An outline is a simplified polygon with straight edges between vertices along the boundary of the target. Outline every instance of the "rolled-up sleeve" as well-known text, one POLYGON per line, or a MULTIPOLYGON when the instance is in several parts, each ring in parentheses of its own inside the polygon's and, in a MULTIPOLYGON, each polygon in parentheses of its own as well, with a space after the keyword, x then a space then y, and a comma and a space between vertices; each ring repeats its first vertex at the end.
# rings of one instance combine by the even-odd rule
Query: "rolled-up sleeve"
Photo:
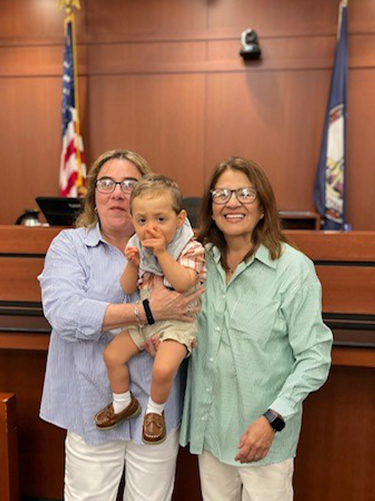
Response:
POLYGON ((319 280, 315 277, 303 287, 289 292, 284 301, 282 307, 283 314, 287 324, 289 343, 293 352, 294 362, 292 370, 277 397, 269 407, 285 417, 291 416, 297 412, 302 401, 306 398, 308 394, 319 389, 327 379, 331 362, 332 334, 330 330, 322 321, 321 308, 321 288, 319 280))
POLYGON ((44 270, 38 278, 41 286, 44 314, 56 333, 67 341, 90 340, 100 339, 104 315, 109 303, 88 297, 88 283, 90 275, 90 267, 78 254, 73 240, 68 233, 63 231, 53 241, 46 256, 44 270))

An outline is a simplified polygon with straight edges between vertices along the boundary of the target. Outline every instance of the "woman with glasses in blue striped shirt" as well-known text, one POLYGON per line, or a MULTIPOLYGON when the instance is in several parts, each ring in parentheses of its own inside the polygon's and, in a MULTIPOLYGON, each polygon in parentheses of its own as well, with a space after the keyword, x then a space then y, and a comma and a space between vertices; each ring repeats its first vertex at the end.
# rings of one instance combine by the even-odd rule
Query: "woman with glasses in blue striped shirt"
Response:
MULTIPOLYGON (((188 306, 202 294, 200 290, 188 297, 166 290, 162 285, 155 287, 147 305, 147 315, 142 305, 136 306, 137 294, 126 296, 121 288, 119 279, 125 263, 124 248, 134 232, 129 210, 130 194, 137 181, 152 170, 139 154, 126 150, 104 152, 95 162, 88 177, 88 188, 82 215, 78 219, 76 229, 63 230, 52 242, 46 257, 44 269, 39 278, 41 284, 44 313, 52 328, 40 414, 42 419, 67 430, 64 501, 115 501, 125 463, 126 465, 124 499, 136 501, 165 501, 171 499, 178 446, 178 430, 182 409, 183 382, 179 373, 176 377, 166 407, 167 440, 162 444, 151 447, 144 445, 141 438, 143 413, 136 419, 123 422, 116 427, 105 432, 98 431, 92 416, 113 399, 102 354, 114 335, 128 325, 148 322, 151 314, 153 320, 175 319, 190 322, 199 308, 188 306)), ((129 362, 131 392, 139 401, 144 412, 149 397, 153 360, 148 353, 142 352, 129 362)))

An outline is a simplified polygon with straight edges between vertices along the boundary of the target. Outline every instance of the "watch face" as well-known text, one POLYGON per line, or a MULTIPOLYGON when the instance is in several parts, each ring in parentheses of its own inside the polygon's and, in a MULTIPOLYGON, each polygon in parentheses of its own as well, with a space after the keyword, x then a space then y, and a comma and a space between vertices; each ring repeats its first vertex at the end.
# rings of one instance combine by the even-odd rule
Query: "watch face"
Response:
POLYGON ((285 422, 284 421, 280 416, 276 415, 270 410, 269 410, 263 414, 264 416, 275 431, 279 431, 283 430, 285 426, 285 422))
POLYGON ((285 426, 285 422, 278 416, 277 415, 271 423, 270 423, 273 428, 277 431, 282 431, 285 426))

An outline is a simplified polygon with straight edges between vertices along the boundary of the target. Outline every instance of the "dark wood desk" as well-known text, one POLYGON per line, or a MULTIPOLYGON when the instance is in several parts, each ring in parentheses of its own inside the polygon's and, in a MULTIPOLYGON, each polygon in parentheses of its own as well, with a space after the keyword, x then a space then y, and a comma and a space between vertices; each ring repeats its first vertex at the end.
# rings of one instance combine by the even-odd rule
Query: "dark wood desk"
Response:
MULTIPOLYGON (((333 328, 335 339, 331 375, 326 385, 318 392, 307 399, 304 408, 304 420, 296 465, 295 480, 296 501, 369 501, 375 498, 375 486, 372 473, 372 455, 375 448, 373 421, 375 414, 375 232, 338 233, 310 231, 291 231, 287 233, 301 250, 314 260, 323 288, 323 309, 326 322, 333 328)), ((37 498, 62 499, 64 431, 41 421, 38 415, 50 329, 41 312, 39 287, 36 278, 42 269, 44 256, 50 242, 60 228, 31 228, 0 226, 0 391, 15 393, 17 397, 20 485, 20 495, 37 498)), ((174 501, 200 501, 196 460, 183 449, 180 454, 174 501)))

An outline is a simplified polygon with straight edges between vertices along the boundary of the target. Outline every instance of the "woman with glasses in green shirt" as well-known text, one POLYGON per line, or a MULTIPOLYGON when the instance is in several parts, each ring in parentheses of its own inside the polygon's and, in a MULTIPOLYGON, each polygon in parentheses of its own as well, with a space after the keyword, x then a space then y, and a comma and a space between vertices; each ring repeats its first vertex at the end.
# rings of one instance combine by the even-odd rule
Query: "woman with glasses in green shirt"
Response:
POLYGON ((294 458, 300 433, 303 400, 325 382, 329 372, 332 335, 321 319, 321 288, 312 263, 306 256, 291 246, 281 231, 276 203, 272 188, 265 174, 259 166, 243 158, 233 157, 219 164, 213 173, 203 199, 200 240, 207 246, 207 288, 199 318, 199 330, 196 348, 191 356, 180 439, 182 445, 190 444, 190 452, 198 455, 203 501, 291 501, 293 497, 292 479, 294 458))

